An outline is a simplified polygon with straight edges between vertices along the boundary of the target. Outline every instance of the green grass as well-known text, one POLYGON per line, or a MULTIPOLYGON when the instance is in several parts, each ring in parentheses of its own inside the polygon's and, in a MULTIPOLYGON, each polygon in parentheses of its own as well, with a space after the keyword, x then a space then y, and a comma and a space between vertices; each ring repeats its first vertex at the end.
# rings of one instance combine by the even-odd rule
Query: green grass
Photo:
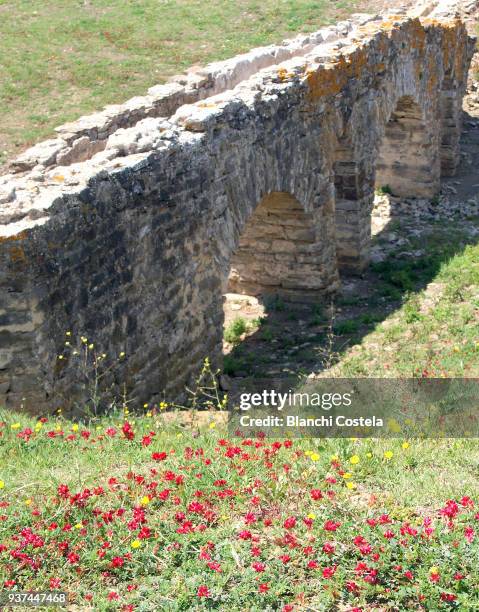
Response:
POLYGON ((146 89, 191 66, 229 57, 253 47, 280 41, 301 31, 312 31, 355 10, 359 2, 335 2, 303 0, 222 0, 215 2, 190 0, 0 0, 0 104, 2 111, 0 122, 0 162, 26 146, 50 135, 55 126, 112 103, 120 103, 132 96, 146 93, 146 89))
MULTIPOLYGON (((440 376, 477 377, 479 373, 479 244, 464 245, 465 237, 463 230, 437 223, 431 225, 431 234, 421 241, 425 251, 424 255, 411 260, 392 259, 374 266, 382 283, 378 292, 393 299, 401 299, 402 303, 398 309, 362 339, 361 343, 345 354, 334 369, 334 375, 339 376, 440 376), (427 290, 428 283, 434 283, 435 291, 427 290)), ((422 245, 419 241, 410 248, 417 248, 422 245)))
POLYGON ((67 590, 76 606, 108 612, 128 604, 145 611, 230 610, 272 610, 287 604, 323 610, 379 605, 385 609, 417 609, 419 591, 428 610, 445 609, 439 601, 440 592, 453 592, 461 610, 475 610, 479 582, 477 536, 471 545, 464 540, 464 528, 473 522, 474 509, 449 532, 437 512, 449 498, 459 500, 466 495, 476 500, 479 493, 479 450, 475 441, 329 440, 294 440, 291 448, 272 448, 272 439, 245 445, 238 439, 229 440, 221 413, 210 411, 191 416, 152 411, 140 416, 116 414, 77 423, 58 416, 41 425, 29 416, 0 412, 0 545, 0 584, 14 579, 13 589, 49 590, 51 579, 61 579, 60 590, 67 590), (435 533, 431 540, 406 536, 407 544, 399 544, 399 527, 410 524, 421 531, 425 516, 432 517, 435 533), (380 570, 379 584, 369 584, 353 574, 360 559, 380 570), (353 538, 364 535, 379 555, 378 563, 354 549, 353 538), (41 565, 34 571, 10 555, 10 549, 20 550, 41 565), (388 513, 391 523, 374 530, 364 521, 388 513), (400 578, 396 564, 414 573, 414 585, 400 578), (135 439, 129 440, 120 434, 126 419, 131 425, 135 439), (187 520, 203 528, 183 533, 176 531, 187 520), (29 528, 44 544, 20 544, 29 533, 29 528), (322 529, 328 519, 342 524, 334 534, 322 529), (361 588, 357 594, 347 591, 345 583, 354 578, 361 588), (68 496, 90 489, 84 502, 77 503, 68 496), (323 568, 338 566, 332 580, 322 577, 323 568), (431 568, 438 568, 440 584, 430 584, 431 568), (334 543, 334 554, 320 552, 325 541, 334 543), (202 584, 208 587, 208 598, 200 599, 196 593, 202 584), (283 528, 287 517, 296 517, 294 529, 283 528), (389 527, 398 537, 387 541, 382 533, 389 527), (28 441, 17 436, 28 427, 33 431, 28 441), (143 510, 145 521, 132 526, 131 521, 143 510), (458 570, 465 575, 460 585, 451 578, 458 570), (60 484, 71 491, 65 498, 58 495, 60 484), (310 491, 321 489, 323 498, 315 501, 310 491), (251 568, 255 561, 265 565, 260 574, 251 568), (143 526, 152 532, 147 538, 138 537, 143 526), (250 531, 255 540, 241 538, 243 530, 250 531), (316 559, 319 568, 311 570, 305 564, 316 559), (152 453, 166 453, 161 461, 154 461, 152 453), (123 558, 124 566, 111 566, 114 559, 123 558), (222 571, 209 568, 207 562, 218 563, 222 571), (204 510, 196 512, 190 505, 199 503, 204 510), (259 592, 259 584, 268 584, 268 591, 259 592), (78 560, 70 561, 67 553, 78 554, 78 560), (307 529, 302 521, 307 517, 312 523, 307 529), (280 561, 285 553, 291 561, 280 561), (108 600, 112 593, 120 599, 108 600))

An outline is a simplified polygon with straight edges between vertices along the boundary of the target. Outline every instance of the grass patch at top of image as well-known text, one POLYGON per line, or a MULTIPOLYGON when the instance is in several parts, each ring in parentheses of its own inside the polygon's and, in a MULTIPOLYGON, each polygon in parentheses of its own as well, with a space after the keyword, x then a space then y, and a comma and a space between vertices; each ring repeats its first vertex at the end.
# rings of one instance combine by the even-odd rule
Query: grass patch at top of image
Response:
POLYGON ((254 47, 280 41, 303 31, 313 31, 354 11, 359 3, 300 0, 244 0, 236 1, 228 0, 206 3, 199 0, 138 0, 131 2, 115 0, 2 0, 0 4, 0 102, 2 109, 0 124, 0 163, 26 146, 51 135, 55 126, 113 103, 120 103, 135 95, 144 95, 148 88, 192 66, 230 57, 254 47))

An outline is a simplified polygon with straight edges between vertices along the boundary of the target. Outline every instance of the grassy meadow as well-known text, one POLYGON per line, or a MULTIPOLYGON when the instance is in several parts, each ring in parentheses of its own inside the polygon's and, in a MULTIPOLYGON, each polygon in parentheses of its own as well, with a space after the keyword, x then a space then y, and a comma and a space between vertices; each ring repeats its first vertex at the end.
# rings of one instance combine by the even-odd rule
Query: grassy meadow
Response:
POLYGON ((185 70, 191 66, 226 58, 254 47, 280 41, 301 31, 313 31, 325 24, 336 21, 361 7, 361 1, 339 0, 331 2, 324 0, 224 0, 213 2, 192 0, 0 0, 0 104, 2 111, 0 122, 0 164, 31 144, 52 135, 54 127, 109 104, 122 102, 133 96, 146 93, 147 88, 185 70))
POLYGON ((84 422, 69 421, 60 415, 38 420, 10 413, 0 414, 0 582, 7 592, 30 589, 67 591, 71 610, 136 610, 149 611, 228 610, 236 611, 295 610, 477 610, 479 587, 478 507, 479 449, 474 441, 364 440, 254 440, 229 437, 221 414, 213 409, 195 417, 169 418, 168 407, 146 408, 142 416, 118 413, 84 422))

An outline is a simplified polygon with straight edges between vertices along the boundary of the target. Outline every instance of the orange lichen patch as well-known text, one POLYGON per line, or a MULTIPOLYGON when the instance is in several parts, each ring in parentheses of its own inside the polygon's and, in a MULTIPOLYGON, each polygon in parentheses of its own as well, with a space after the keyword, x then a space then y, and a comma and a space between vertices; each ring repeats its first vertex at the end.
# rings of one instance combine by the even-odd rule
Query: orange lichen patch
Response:
POLYGON ((59 175, 53 175, 52 180, 53 180, 57 182, 63 182, 65 179, 66 178, 62 175, 57 174, 59 175))
POLYGON ((11 260, 13 263, 17 263, 21 262, 22 263, 26 262, 27 258, 24 251, 23 247, 19 246, 14 246, 10 248, 10 256, 11 260))
POLYGON ((453 19, 447 19, 439 20, 431 18, 420 18, 421 23, 425 26, 432 26, 440 28, 456 28, 461 22, 459 18, 453 19))
POLYGON ((410 28, 410 46, 421 54, 423 54, 425 49, 427 34, 425 29, 418 18, 411 21, 410 28))
POLYGON ((307 80, 310 92, 310 99, 315 100, 328 95, 334 95, 340 92, 347 82, 349 78, 361 76, 366 69, 370 72, 375 70, 375 66, 370 66, 368 60, 368 50, 366 46, 355 47, 349 54, 341 54, 337 59, 337 61, 321 65, 315 70, 307 70, 307 80))
POLYGON ((217 103, 213 102, 200 102, 195 105, 201 108, 215 108, 217 105, 217 103))
POLYGON ((456 77, 461 80, 464 76, 464 67, 463 56, 459 49, 465 49, 466 45, 464 40, 465 32, 463 25, 460 21, 446 21, 438 23, 442 31, 443 63, 445 71, 453 70, 456 77))
POLYGON ((294 77, 296 73, 290 72, 286 69, 287 68, 281 67, 277 70, 277 74, 278 78, 282 81, 285 81, 294 77))
POLYGON ((0 236, 0 244, 9 242, 18 241, 26 239, 28 234, 26 230, 22 231, 17 234, 9 236, 0 236))
POLYGON ((310 70, 307 74, 307 83, 308 83, 310 99, 315 100, 327 95, 333 95, 339 93, 345 84, 346 80, 338 67, 338 64, 327 64, 319 66, 317 70, 310 70))

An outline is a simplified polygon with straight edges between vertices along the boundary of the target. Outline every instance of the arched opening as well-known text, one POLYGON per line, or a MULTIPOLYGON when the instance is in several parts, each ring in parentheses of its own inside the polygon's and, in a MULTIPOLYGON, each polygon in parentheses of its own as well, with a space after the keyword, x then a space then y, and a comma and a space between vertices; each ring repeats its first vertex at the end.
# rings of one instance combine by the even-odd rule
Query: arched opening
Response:
POLYGON ((288 299, 301 301, 310 297, 317 299, 319 291, 329 289, 325 261, 327 246, 318 228, 320 211, 308 213, 293 195, 283 192, 271 192, 264 197, 247 223, 240 237, 238 246, 232 256, 227 291, 231 293, 244 294, 255 296, 278 295, 288 299))
POLYGON ((376 168, 376 187, 397 196, 408 197, 422 197, 429 198, 434 196, 438 193, 440 186, 440 165, 438 135, 438 123, 434 117, 424 117, 420 107, 411 96, 403 96, 399 100, 395 109, 385 127, 384 135, 380 145, 376 168))
MULTIPOLYGON (((276 376, 279 372, 276 367, 277 354, 272 349, 272 342, 276 347, 289 345, 298 335, 295 330, 290 336, 286 331, 291 322, 316 317, 322 309, 326 294, 336 291, 339 285, 334 236, 333 194, 326 191, 319 196, 310 210, 306 210, 297 198, 287 192, 271 192, 264 196, 248 219, 236 241, 236 247, 230 256, 223 286, 223 305, 224 323, 223 334, 224 374, 235 376, 246 376, 261 372, 276 376)), ((304 353, 304 360, 316 357, 304 353)))

